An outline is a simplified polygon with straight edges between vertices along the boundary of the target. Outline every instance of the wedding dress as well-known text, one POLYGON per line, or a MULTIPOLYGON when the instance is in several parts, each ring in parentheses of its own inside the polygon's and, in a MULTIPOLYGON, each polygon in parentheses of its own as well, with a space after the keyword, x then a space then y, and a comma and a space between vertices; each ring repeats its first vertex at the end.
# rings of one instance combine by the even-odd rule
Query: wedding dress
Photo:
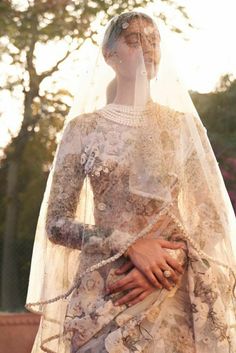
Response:
MULTIPOLYGON (((114 46, 124 33, 134 37, 133 19, 138 20, 140 35, 128 42, 130 56, 121 59, 118 55, 118 65, 132 65, 128 67, 130 75, 135 71, 135 91, 133 104, 105 103, 107 85, 104 64, 93 73, 93 86, 83 94, 84 103, 75 108, 65 126, 49 177, 39 217, 32 260, 30 280, 26 308, 42 314, 40 326, 32 352, 85 353, 123 353, 127 352, 162 353, 236 353, 235 322, 235 218, 221 174, 207 136, 207 132, 188 97, 188 93, 182 89, 177 89, 179 82, 168 80, 173 85, 168 86, 166 80, 170 78, 170 71, 156 61, 158 68, 157 82, 149 87, 154 72, 149 67, 154 64, 146 58, 144 38, 158 32, 154 20, 136 11, 113 18, 104 36, 103 49, 114 50, 114 46), (114 302, 125 293, 107 294, 105 290, 107 285, 126 275, 116 275, 115 270, 127 261, 126 252, 131 244, 143 237, 162 238, 171 241, 183 242, 187 249, 166 249, 185 269, 180 282, 169 291, 164 288, 156 290, 140 302, 130 307, 126 304, 115 306, 114 302), (104 72, 103 83, 99 80, 99 71, 104 72), (132 67, 137 57, 137 67, 132 67), (95 104, 91 111, 91 100, 95 104)), ((125 47, 117 43, 115 55, 122 54, 125 47)))

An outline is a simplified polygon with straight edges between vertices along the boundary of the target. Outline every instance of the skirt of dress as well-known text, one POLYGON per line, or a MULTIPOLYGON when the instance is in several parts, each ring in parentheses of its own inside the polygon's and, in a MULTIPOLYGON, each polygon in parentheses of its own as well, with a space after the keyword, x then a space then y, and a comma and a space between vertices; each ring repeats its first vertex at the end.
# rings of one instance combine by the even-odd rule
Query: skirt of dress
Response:
POLYGON ((118 325, 115 319, 104 327, 85 344, 76 351, 76 353, 136 353, 140 352, 145 353, 195 353, 195 346, 194 342, 191 305, 188 292, 187 269, 183 275, 177 290, 172 297, 166 296, 162 303, 156 307, 151 308, 144 319, 136 325, 130 325, 124 329, 118 325), (126 328, 127 336, 125 332, 126 328))

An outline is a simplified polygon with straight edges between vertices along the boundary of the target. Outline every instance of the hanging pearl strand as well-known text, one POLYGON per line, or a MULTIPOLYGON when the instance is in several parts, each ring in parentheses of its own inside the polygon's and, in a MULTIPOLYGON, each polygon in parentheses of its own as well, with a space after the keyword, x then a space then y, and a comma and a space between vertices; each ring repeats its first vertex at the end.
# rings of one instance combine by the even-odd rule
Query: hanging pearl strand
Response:
POLYGON ((30 308, 33 306, 39 306, 56 302, 56 301, 67 298, 79 284, 82 277, 89 273, 102 267, 116 260, 121 257, 134 242, 143 237, 152 230, 153 227, 159 220, 164 214, 169 215, 180 230, 184 238, 189 241, 189 242, 199 255, 213 262, 226 268, 231 272, 235 279, 235 283, 233 287, 233 293, 236 286, 236 274, 234 270, 229 266, 222 262, 208 255, 200 249, 199 245, 188 235, 180 221, 174 216, 170 209, 173 205, 170 203, 164 207, 154 219, 149 224, 149 225, 140 232, 135 239, 130 239, 127 243, 124 248, 119 251, 118 253, 107 259, 103 260, 87 269, 82 273, 81 273, 72 286, 67 292, 63 294, 48 300, 32 303, 28 303, 25 308, 30 308))
POLYGON ((203 251, 202 251, 200 247, 190 236, 186 231, 181 223, 173 213, 168 210, 167 209, 167 214, 169 215, 180 231, 182 235, 185 239, 189 241, 189 242, 195 250, 201 257, 206 259, 223 267, 227 269, 233 275, 234 279, 234 284, 232 290, 234 296, 236 297, 236 295, 234 295, 234 293, 236 286, 236 271, 233 270, 233 268, 226 264, 210 256, 203 251))
POLYGON ((34 303, 28 303, 25 308, 30 308, 33 306, 39 306, 47 304, 53 303, 61 299, 65 299, 72 293, 75 288, 77 288, 80 282, 81 278, 85 276, 85 275, 106 265, 112 262, 113 262, 122 256, 126 251, 131 244, 135 241, 149 233, 158 220, 165 214, 168 208, 172 206, 172 204, 168 204, 170 205, 165 206, 153 220, 149 224, 149 225, 140 232, 135 239, 130 239, 127 243, 123 249, 122 249, 116 254, 109 258, 105 260, 103 260, 96 264, 88 268, 82 273, 78 276, 76 280, 70 289, 65 293, 48 300, 36 302, 34 303))

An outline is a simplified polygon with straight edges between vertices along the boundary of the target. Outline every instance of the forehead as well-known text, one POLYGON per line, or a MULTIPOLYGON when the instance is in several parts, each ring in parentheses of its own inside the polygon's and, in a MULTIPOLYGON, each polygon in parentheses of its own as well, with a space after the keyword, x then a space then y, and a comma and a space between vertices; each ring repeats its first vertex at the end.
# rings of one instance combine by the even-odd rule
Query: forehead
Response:
POLYGON ((156 26, 151 22, 145 19, 140 17, 141 18, 135 18, 128 22, 128 24, 127 28, 123 29, 123 34, 134 32, 140 32, 146 35, 154 35, 158 37, 160 37, 159 32, 156 26))

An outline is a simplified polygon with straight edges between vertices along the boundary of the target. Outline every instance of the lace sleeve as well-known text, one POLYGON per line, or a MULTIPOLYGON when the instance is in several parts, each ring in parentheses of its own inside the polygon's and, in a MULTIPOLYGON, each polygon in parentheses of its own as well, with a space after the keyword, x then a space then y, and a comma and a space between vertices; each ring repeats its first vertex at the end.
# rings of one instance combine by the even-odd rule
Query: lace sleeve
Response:
POLYGON ((46 220, 46 229, 49 239, 54 243, 74 248, 80 248, 81 242, 81 234, 82 228, 80 224, 74 220, 77 205, 84 178, 84 174, 79 162, 81 147, 81 143, 80 132, 77 126, 77 117, 69 123, 64 132, 56 155, 48 206, 46 220))
POLYGON ((52 182, 49 198, 46 220, 46 229, 49 239, 54 243, 71 248, 81 249, 82 240, 84 236, 88 239, 92 236, 108 236, 112 231, 95 225, 87 225, 76 220, 75 217, 78 204, 85 176, 84 168, 80 164, 82 151, 81 132, 79 121, 81 120, 78 116, 68 124, 63 134, 58 150, 53 173, 52 182))
POLYGON ((182 170, 182 190, 179 202, 182 217, 192 237, 196 239, 201 249, 210 250, 204 247, 214 246, 221 239, 224 232, 224 214, 220 211, 224 209, 222 194, 222 188, 224 188, 223 180, 213 151, 208 138, 206 128, 195 117, 195 122, 197 129, 197 138, 192 136, 189 144, 191 147, 186 156, 182 170))

